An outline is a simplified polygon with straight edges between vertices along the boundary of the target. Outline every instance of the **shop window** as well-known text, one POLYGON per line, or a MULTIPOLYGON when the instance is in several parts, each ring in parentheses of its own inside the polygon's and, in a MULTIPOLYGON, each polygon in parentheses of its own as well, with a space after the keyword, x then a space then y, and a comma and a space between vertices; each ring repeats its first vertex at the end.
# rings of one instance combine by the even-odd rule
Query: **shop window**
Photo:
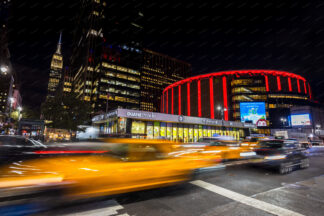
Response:
POLYGON ((161 127, 159 122, 154 122, 154 130, 157 130, 156 133, 153 133, 157 135, 156 137, 158 137, 159 135, 159 129, 160 131, 160 135, 163 139, 164 138, 166 137, 166 123, 162 122, 161 123, 161 127))
POLYGON ((154 129, 153 122, 147 122, 147 128, 146 132, 148 140, 149 139, 153 139, 154 135, 154 129))
POLYGON ((189 136, 188 136, 189 138, 189 142, 193 142, 194 140, 194 131, 191 125, 190 124, 188 131, 189 136))

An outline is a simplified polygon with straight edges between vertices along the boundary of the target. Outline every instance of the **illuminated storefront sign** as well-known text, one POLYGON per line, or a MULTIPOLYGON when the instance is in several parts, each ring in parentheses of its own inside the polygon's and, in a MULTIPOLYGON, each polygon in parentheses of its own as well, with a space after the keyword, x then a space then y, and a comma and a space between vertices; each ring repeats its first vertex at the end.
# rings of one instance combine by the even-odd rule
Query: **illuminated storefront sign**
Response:
POLYGON ((126 115, 128 117, 132 117, 145 118, 154 119, 155 117, 156 116, 152 113, 140 112, 127 112, 126 115))

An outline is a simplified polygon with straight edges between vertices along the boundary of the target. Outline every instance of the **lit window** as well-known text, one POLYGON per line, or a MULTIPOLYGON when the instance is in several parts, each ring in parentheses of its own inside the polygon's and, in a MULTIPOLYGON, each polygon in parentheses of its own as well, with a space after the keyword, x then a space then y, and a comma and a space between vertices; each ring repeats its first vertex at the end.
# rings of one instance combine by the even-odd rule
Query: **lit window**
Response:
POLYGON ((117 76, 115 77, 123 79, 127 79, 127 76, 126 75, 117 73, 117 76))
POLYGON ((108 76, 115 77, 115 73, 111 72, 106 72, 106 76, 108 76))

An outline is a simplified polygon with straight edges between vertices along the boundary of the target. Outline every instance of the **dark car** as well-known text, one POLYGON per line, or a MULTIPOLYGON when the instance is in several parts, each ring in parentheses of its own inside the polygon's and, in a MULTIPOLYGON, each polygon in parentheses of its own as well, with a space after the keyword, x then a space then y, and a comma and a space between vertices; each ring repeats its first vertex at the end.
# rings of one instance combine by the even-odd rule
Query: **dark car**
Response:
POLYGON ((0 165, 17 161, 24 160, 32 159, 41 157, 56 156, 61 155, 99 154, 104 154, 110 151, 108 149, 102 142, 97 142, 93 141, 89 142, 65 143, 58 143, 50 145, 45 145, 38 141, 20 136, 0 135, 0 165))
POLYGON ((260 142, 259 147, 255 149, 257 155, 262 161, 260 165, 268 167, 276 168, 281 174, 285 174, 291 172, 296 168, 305 168, 309 167, 309 160, 305 152, 305 149, 301 148, 300 144, 295 140, 265 140, 260 142))
POLYGON ((46 149, 46 146, 39 142, 35 140, 26 138, 21 136, 17 136, 1 135, 0 138, 0 164, 13 161, 17 159, 23 159, 32 157, 33 153, 33 152, 41 150, 46 149))

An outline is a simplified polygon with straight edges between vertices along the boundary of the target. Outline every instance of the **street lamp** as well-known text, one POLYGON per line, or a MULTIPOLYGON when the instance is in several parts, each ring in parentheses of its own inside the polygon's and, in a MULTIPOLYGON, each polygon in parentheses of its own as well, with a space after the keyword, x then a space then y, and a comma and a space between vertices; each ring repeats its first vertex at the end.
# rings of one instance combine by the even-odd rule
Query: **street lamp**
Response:
POLYGON ((6 74, 8 71, 8 67, 6 66, 1 66, 0 69, 2 73, 6 74))
POLYGON ((18 122, 20 119, 20 114, 22 110, 22 107, 20 105, 18 108, 17 106, 18 114, 18 122))
POLYGON ((12 107, 15 100, 15 98, 11 97, 9 99, 10 104, 9 109, 9 124, 11 121, 11 117, 12 107))
POLYGON ((286 122, 287 122, 287 119, 285 118, 281 118, 280 120, 282 123, 283 128, 284 127, 286 122))
POLYGON ((217 106, 218 113, 219 112, 220 112, 222 119, 223 121, 224 119, 224 112, 228 111, 227 110, 227 108, 222 108, 221 106, 217 106))

